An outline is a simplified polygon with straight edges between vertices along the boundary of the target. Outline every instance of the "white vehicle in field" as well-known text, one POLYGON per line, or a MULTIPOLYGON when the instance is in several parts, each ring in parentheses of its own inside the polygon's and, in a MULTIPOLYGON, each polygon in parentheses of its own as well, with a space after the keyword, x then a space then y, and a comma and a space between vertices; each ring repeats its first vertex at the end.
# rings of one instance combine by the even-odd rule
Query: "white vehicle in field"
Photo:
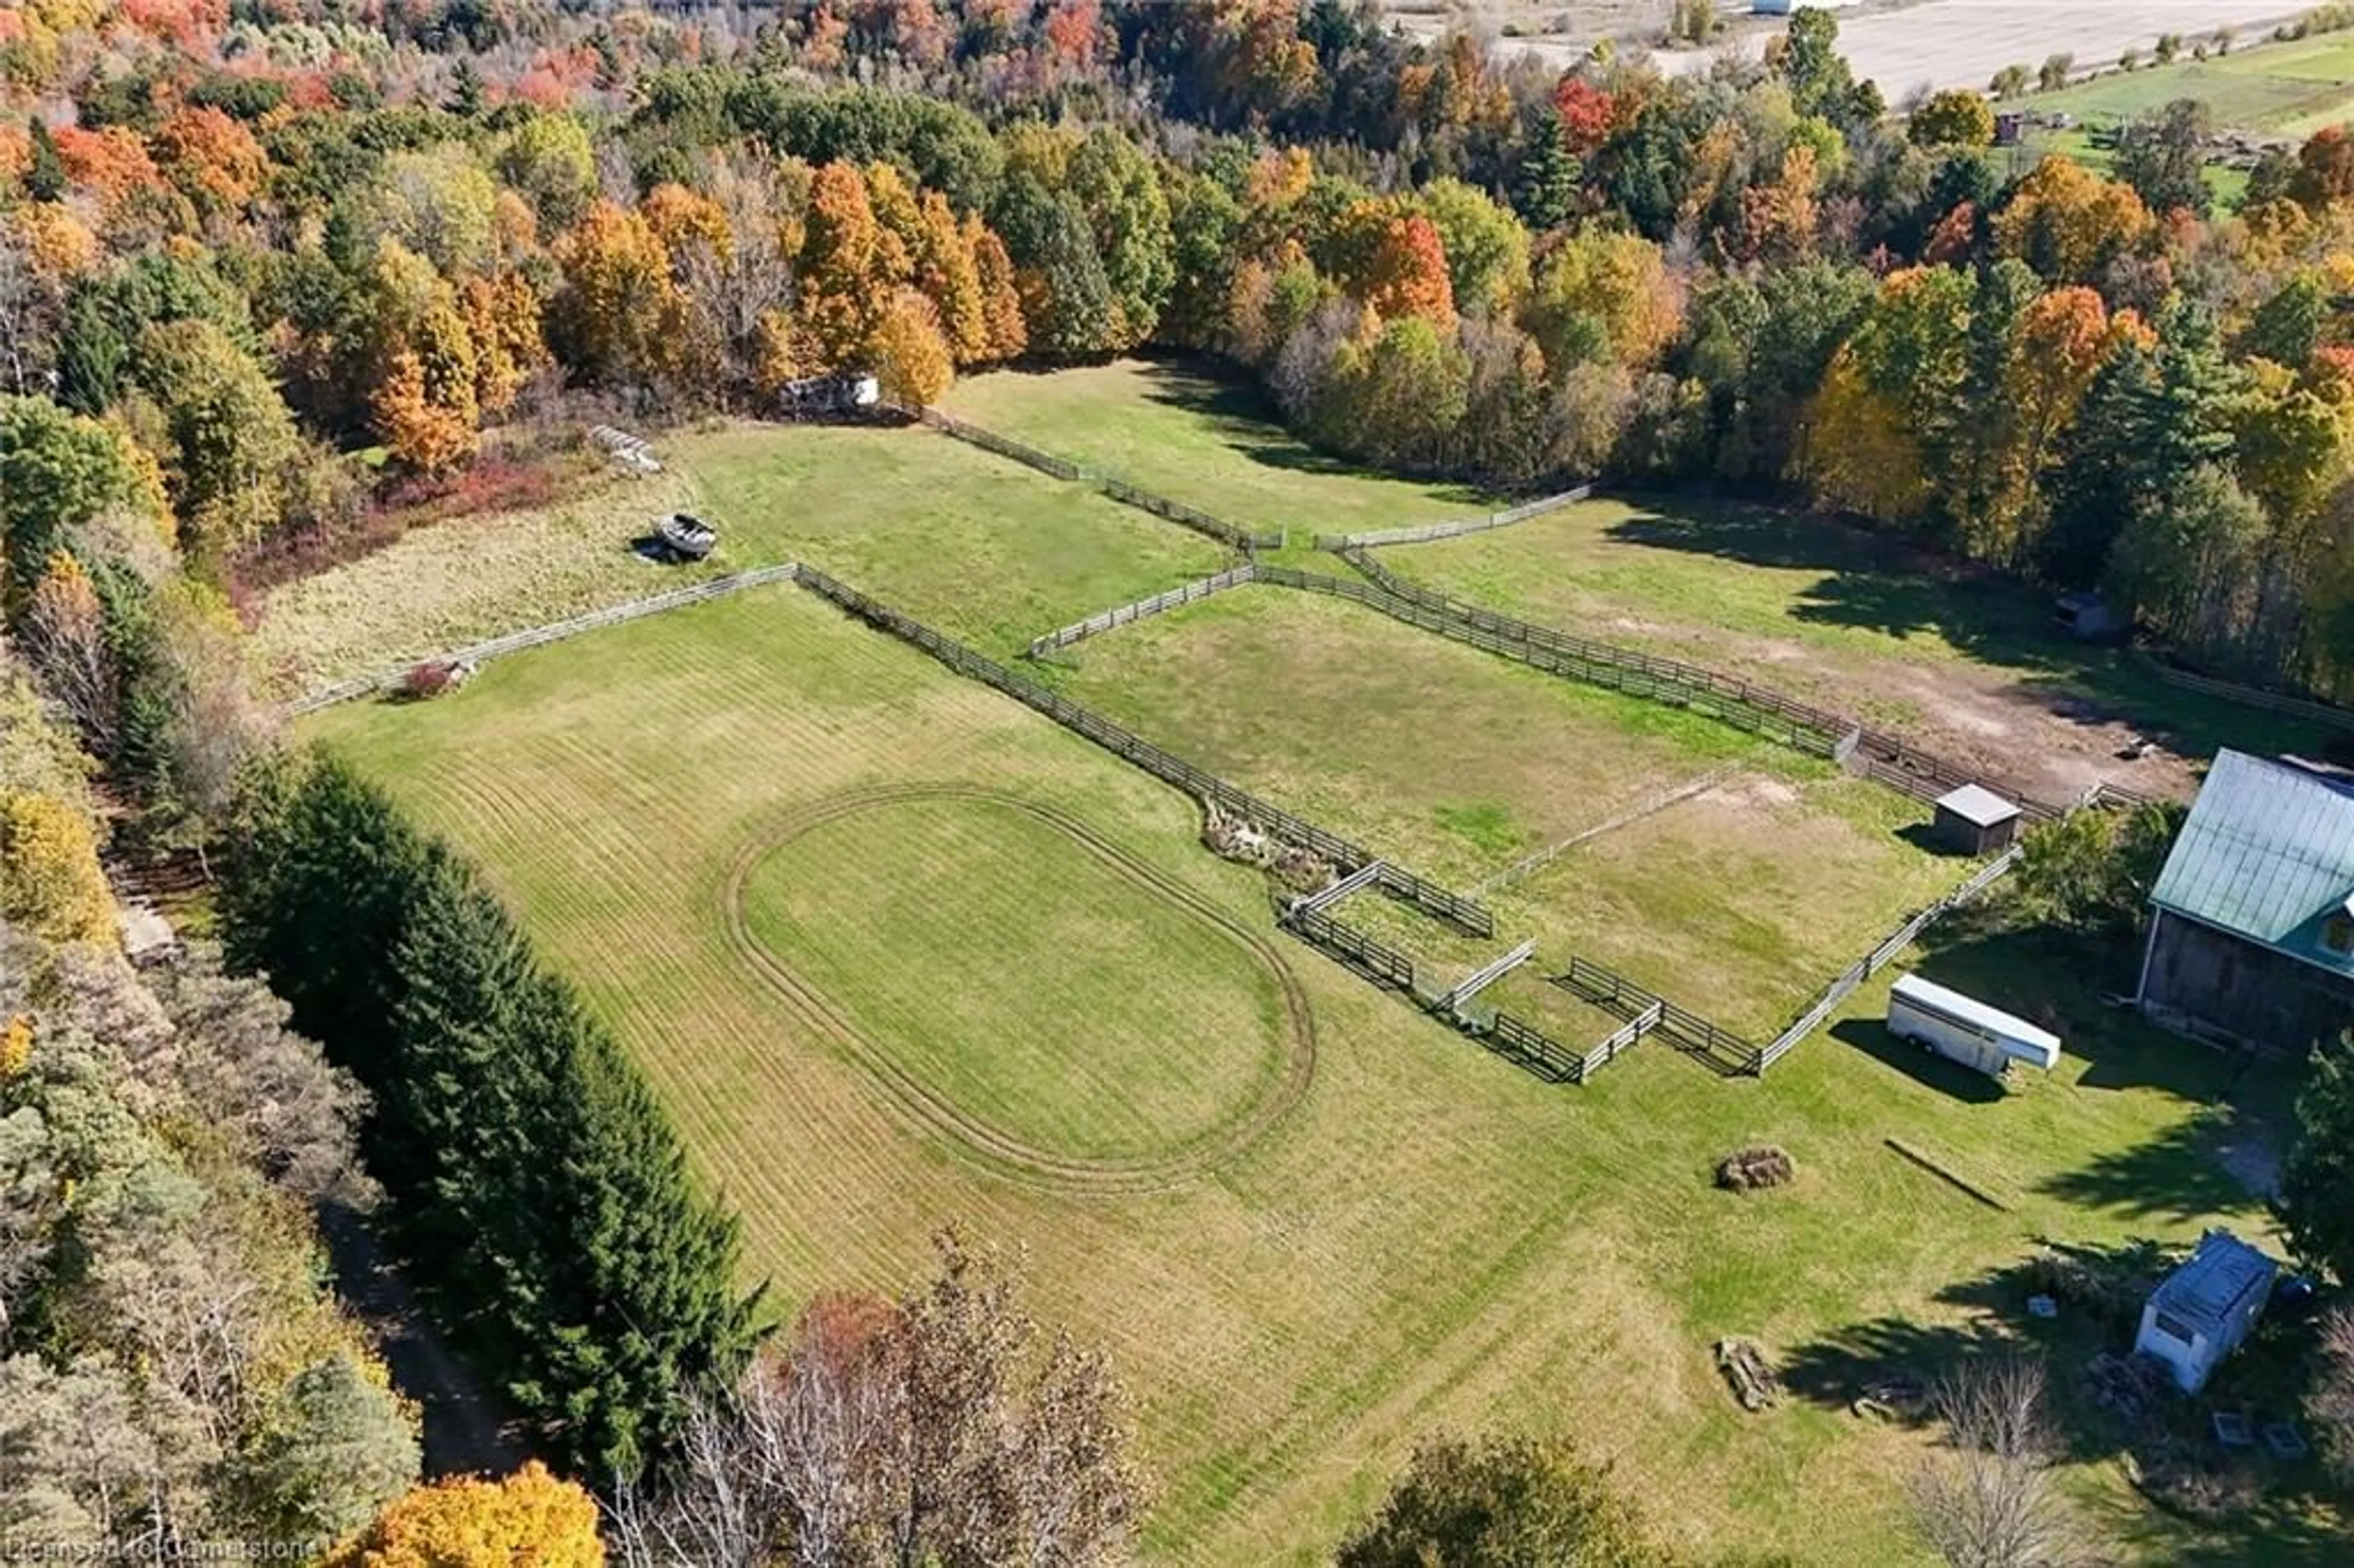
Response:
POLYGON ((1893 1034, 1991 1075, 2000 1076, 2015 1062, 2025 1062, 2047 1071, 2058 1064, 2061 1040, 2046 1030, 1916 975, 1902 976, 1892 989, 1886 1025, 1893 1034))

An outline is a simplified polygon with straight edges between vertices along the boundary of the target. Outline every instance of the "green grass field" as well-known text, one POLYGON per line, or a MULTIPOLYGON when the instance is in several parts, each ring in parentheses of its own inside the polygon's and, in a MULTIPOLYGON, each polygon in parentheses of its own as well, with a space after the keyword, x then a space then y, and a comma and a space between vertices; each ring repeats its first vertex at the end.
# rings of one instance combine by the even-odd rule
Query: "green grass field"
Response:
MULTIPOLYGON (((472 854, 646 1065, 706 1172, 745 1213, 751 1259, 788 1308, 822 1287, 900 1286, 923 1266, 925 1232, 946 1220, 1025 1253, 1043 1309, 1108 1342, 1140 1401, 1145 1456, 1163 1487, 1148 1544, 1159 1563, 1309 1562, 1330 1545, 1419 1434, 1439 1424, 1565 1426, 1608 1457, 1667 1531, 1695 1545, 1780 1547, 1806 1561, 1903 1563, 1900 1479, 1922 1439, 1843 1413, 1854 1382, 1873 1367, 1924 1365, 2009 1331, 2017 1311, 1985 1294, 2040 1236, 2094 1243, 2142 1233, 2180 1238, 2219 1216, 2262 1224, 2213 1163, 2224 1059, 2137 1031, 2097 1008, 2088 977, 1975 943, 1929 959, 2001 974, 2006 1000, 2052 1007, 2079 1048, 2052 1078, 1996 1099, 1898 1053, 1863 1022, 1808 1043, 1766 1082, 1723 1082, 1648 1044, 1584 1091, 1545 1087, 1291 943, 1208 965, 1235 931, 1270 932, 1264 885, 1196 849, 1193 806, 1025 711, 780 587, 642 621, 495 662, 455 701, 334 709, 309 726, 472 854), (1710 1342, 1731 1331, 1761 1336, 1807 1392, 1765 1416, 1739 1414, 1707 1361, 1710 1342), (1270 1117, 1268 979, 1288 975, 1313 1014, 1312 1070, 1270 1117), (944 1013, 922 993, 944 976, 983 986, 994 1027, 1025 1038, 977 1062, 927 1037, 944 1013), (1805 1175, 1788 1193, 1739 1201, 1708 1189, 1710 1161, 1758 1138, 1790 1147, 1805 1175), (1091 900, 1086 967, 1043 960, 1047 943, 1079 940, 1061 911, 1008 909, 1002 883, 1015 855, 1040 894, 1091 900), (1891 1155, 1895 1133, 2000 1182, 2012 1211, 1988 1211, 1891 1155), (1008 799, 1043 807, 1110 846, 1110 858, 1005 824, 1008 799), (730 885, 747 863, 749 924, 781 977, 729 937, 730 885), (912 789, 920 803, 842 813, 841 801, 912 789), (1006 962, 1034 964, 1027 988, 990 979, 1006 962), (1172 1000, 1168 972, 1204 981, 1204 997, 1172 1000), (1204 1018, 1239 1037, 1180 1041, 1204 1018), (1205 1056, 1180 1070, 1160 1060, 1173 1046, 1205 1056)), ((2139 1520, 2107 1463, 2087 1460, 2079 1483, 2152 1532, 2150 1555, 2262 1562, 2260 1547, 2139 1520)))
POLYGON ((730 570, 808 558, 999 657, 1021 651, 1036 634, 1220 569, 1229 559, 1220 545, 930 431, 873 428, 800 427, 788 439, 758 425, 723 425, 663 438, 664 473, 648 482, 601 481, 578 496, 537 513, 484 517, 419 530, 380 554, 272 593, 256 637, 256 662, 286 694, 730 570), (694 510, 720 527, 721 549, 707 567, 651 566, 630 549, 658 515, 694 510))
MULTIPOLYGON (((1947 926, 1905 963, 2048 1021, 2070 1042, 2061 1070, 2009 1091, 1897 1046, 1879 1025, 1883 980, 1763 1080, 1722 1080, 1652 1040, 1580 1089, 1548 1086, 1276 932, 1264 877, 1202 851, 1196 806, 1079 738, 787 586, 643 620, 495 662, 451 700, 335 708, 303 722, 470 854, 644 1065, 704 1172, 745 1215, 748 1266, 788 1312, 824 1288, 898 1289, 921 1274, 939 1224, 1021 1252, 1041 1313, 1108 1345, 1137 1400, 1143 1458, 1160 1483, 1147 1559, 1180 1564, 1317 1562, 1432 1428, 1522 1425, 1574 1432, 1677 1542, 1827 1563, 1912 1563, 1902 1484, 1928 1438, 1847 1413, 1864 1383, 2018 1340, 2082 1361, 2084 1330, 2025 1319, 2016 1271, 2033 1248, 2267 1225, 2221 1159, 2257 1125, 2277 1139, 2287 1078, 2154 1033, 2099 1001, 2131 978, 2128 954, 2093 959, 1992 921, 1947 926), (1758 1337, 1783 1365, 1792 1397, 1763 1415, 1739 1412, 1709 1360, 1732 1333, 1758 1337), (1793 1189, 1741 1200, 1711 1189, 1715 1159, 1760 1139, 1789 1148, 1802 1172, 1793 1189), (1891 1150, 1893 1137, 1999 1197, 1989 1208, 1891 1150)), ((1596 839, 1495 899, 1498 941, 1457 939, 1379 895, 1349 900, 1344 916, 1459 972, 1522 935, 1617 964, 1728 1025, 1766 1033, 1881 932, 1963 874, 1906 841, 1913 806, 1705 721, 1544 677, 1335 600, 1253 587, 1077 646, 1055 680, 1157 740, 1421 870, 1468 882, 1605 819, 1652 789, 1713 776, 1709 789, 1596 839)), ((728 531, 730 563, 799 556, 1002 654, 1039 630, 1218 564, 1196 537, 924 431, 721 430, 667 440, 663 455, 728 531)), ((1815 553, 1833 546, 1793 522, 1775 558, 1751 532, 1649 510, 1675 537, 1618 538, 1580 509, 1561 535, 1585 543, 1481 590, 1606 591, 1609 614, 1732 647, 1792 643, 1840 669, 1957 670, 2007 683, 2041 666, 1995 661, 1994 618, 1815 553)), ((2096 1421, 2076 1430, 2069 1478, 2132 1562, 2207 1564, 2317 1562, 2327 1509, 2294 1498, 2239 1531, 2202 1531, 2139 1503, 2096 1421)), ((1200 404, 1158 400, 1140 394, 1095 418, 1138 450, 1200 448, 1204 472, 1277 496, 1299 469, 1262 461, 1282 440, 1200 404)), ((1614 1022, 1543 983, 1549 966, 1517 972, 1490 998, 1583 1047, 1614 1022)), ((1393 482, 1333 472, 1320 482, 1376 517, 1393 482)), ((398 613, 369 604, 343 656, 401 635, 398 613)), ((451 617, 535 619, 469 599, 451 617)), ((314 603, 359 591, 340 575, 311 586, 314 603)), ((462 557, 462 535, 398 546, 462 557)))
MULTIPOLYGON (((2059 153, 2105 174, 2112 166, 2113 152, 2090 134, 2093 127, 2114 127, 2185 98, 2209 104, 2218 129, 2300 142, 2320 129, 2354 118, 2354 34, 2338 32, 2290 42, 2265 42, 2200 61, 2185 56, 2168 65, 2147 63, 2134 71, 2111 71, 2058 91, 2028 95, 2009 106, 2041 114, 2067 113, 2080 123, 2076 131, 2039 132, 2031 139, 2035 150, 2059 153)), ((2207 178, 2219 204, 2228 211, 2240 204, 2249 181, 2245 169, 2211 164, 2207 178)))
POLYGON ((1388 569, 1446 593, 1540 623, 1723 670, 1899 733, 2058 799, 2076 793, 2098 776, 2158 793, 2187 787, 2186 759, 2202 759, 2224 744, 2256 749, 2324 746, 2327 737, 2263 713, 2168 687, 2122 652, 2072 641, 2052 628, 2050 597, 1989 576, 1961 573, 1886 539, 1778 510, 1680 499, 1613 497, 1584 503, 1506 529, 1379 552, 1388 569), (2114 752, 2133 733, 2158 738, 2174 753, 2127 762, 2114 752))
POLYGON ((1004 372, 960 382, 944 405, 952 414, 1255 529, 1286 528, 1303 545, 1315 533, 1338 534, 1426 523, 1490 512, 1511 503, 1468 486, 1375 475, 1318 451, 1287 432, 1262 395, 1181 361, 1124 361, 1045 376, 1004 372))
POLYGON ((2300 139, 2327 125, 2344 121, 2354 109, 2354 33, 2338 32, 2291 42, 2244 46, 2200 62, 2183 56, 2168 66, 2147 62, 2142 69, 2106 73, 2064 90, 2019 99, 2017 106, 2040 112, 2066 112, 2086 122, 2122 122, 2154 111, 2178 99, 2196 99, 2210 104, 2217 127, 2300 139))

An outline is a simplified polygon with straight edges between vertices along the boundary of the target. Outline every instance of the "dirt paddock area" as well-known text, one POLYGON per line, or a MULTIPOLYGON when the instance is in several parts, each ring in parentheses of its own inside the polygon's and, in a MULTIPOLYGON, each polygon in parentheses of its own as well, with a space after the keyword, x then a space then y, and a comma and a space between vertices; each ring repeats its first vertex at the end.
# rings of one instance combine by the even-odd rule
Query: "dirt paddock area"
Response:
MULTIPOLYGON (((2230 26, 2241 46, 2259 42, 2275 26, 2310 8, 2286 0, 1918 0, 1839 5, 1840 48, 1860 76, 1876 80, 1893 103, 1921 88, 1984 87, 1996 72, 2014 63, 2034 69, 2052 55, 2072 54, 2080 70, 2111 67, 2128 47, 2147 53, 2161 35, 2176 33, 2196 39, 2230 26)), ((1418 2, 1393 7, 1407 31, 1432 36, 1460 16, 1500 35, 1500 48, 1532 53, 1564 69, 1603 37, 1657 48, 1670 8, 1666 0, 1609 0, 1596 5, 1532 3, 1529 0, 1481 0, 1456 11, 1418 2)), ((1755 59, 1783 24, 1777 19, 1750 18, 1746 4, 1724 6, 1728 26, 1716 43, 1702 49, 1657 50, 1661 68, 1676 73, 1702 70, 1726 50, 1755 59)))

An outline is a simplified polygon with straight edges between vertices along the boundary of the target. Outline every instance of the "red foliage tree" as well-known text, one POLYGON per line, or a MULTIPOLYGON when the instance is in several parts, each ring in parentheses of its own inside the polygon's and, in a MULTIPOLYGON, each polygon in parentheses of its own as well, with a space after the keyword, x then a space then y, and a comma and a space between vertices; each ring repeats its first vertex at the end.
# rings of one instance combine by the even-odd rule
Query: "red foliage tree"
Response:
POLYGON ((1569 148, 1583 157, 1602 145, 1616 122, 1617 101, 1612 93, 1572 73, 1564 76, 1554 89, 1553 105, 1569 148))

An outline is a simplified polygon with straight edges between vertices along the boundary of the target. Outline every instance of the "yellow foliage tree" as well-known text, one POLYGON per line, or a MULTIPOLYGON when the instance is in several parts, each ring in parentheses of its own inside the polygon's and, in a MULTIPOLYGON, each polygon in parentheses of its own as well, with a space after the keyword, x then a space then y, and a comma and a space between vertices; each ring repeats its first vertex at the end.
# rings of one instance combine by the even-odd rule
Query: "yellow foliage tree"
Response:
POLYGON ((0 1082, 20 1076, 29 1066, 34 1039, 32 1020, 22 1013, 12 1016, 5 1029, 0 1029, 0 1082))
POLYGON ((1852 347, 1842 347, 1835 357, 1803 423, 1797 466, 1820 500, 1884 521, 1903 521, 1917 516, 1927 503, 1929 487, 1920 450, 1897 408, 1872 389, 1852 347))
POLYGON ((558 1479, 535 1460, 503 1481, 467 1478, 416 1489, 387 1506, 367 1531, 330 1555, 324 1568, 602 1568, 606 1553, 598 1534, 598 1508, 592 1498, 577 1484, 558 1479))
POLYGON ((936 309, 928 298, 914 289, 902 289, 892 298, 875 329, 867 351, 885 398, 917 408, 936 400, 953 381, 953 359, 936 309))
POLYGON ((680 306, 669 254, 659 235, 640 213, 600 200, 556 249, 567 284, 559 302, 577 360, 595 376, 616 382, 659 380, 672 369, 680 306))
POLYGON ((113 927, 111 899, 97 858, 95 837, 88 817, 48 794, 19 792, 0 796, 0 918, 24 927, 50 940, 63 942, 101 941, 109 936, 113 927))
POLYGON ((482 416, 488 419, 507 411, 525 382, 549 359, 541 329, 539 296, 521 272, 510 270, 491 278, 470 279, 460 291, 459 306, 473 346, 475 357, 474 396, 482 416))

